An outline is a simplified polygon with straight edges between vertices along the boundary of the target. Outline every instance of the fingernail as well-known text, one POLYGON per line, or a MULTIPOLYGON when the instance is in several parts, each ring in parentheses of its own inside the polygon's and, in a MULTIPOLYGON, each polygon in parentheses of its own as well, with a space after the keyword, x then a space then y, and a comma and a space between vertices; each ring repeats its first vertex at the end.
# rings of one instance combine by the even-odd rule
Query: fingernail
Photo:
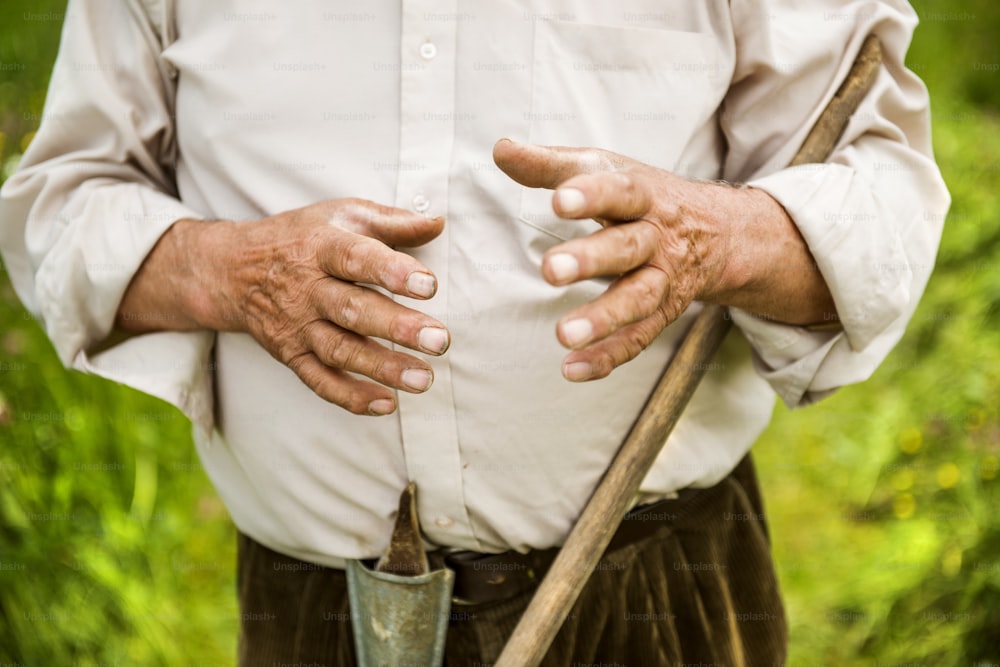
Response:
POLYGON ((395 407, 394 401, 390 399, 376 399, 369 404, 368 411, 370 415, 386 415, 391 413, 394 411, 395 407))
POLYGON ((436 280, 434 276, 426 273, 418 272, 413 272, 406 278, 406 288, 410 293, 420 297, 429 298, 435 294, 436 290, 436 280))
POLYGON ((416 391, 426 391, 431 385, 433 381, 433 376, 429 371, 418 369, 409 369, 404 371, 401 377, 403 384, 416 391))
POLYGON ((568 215, 573 215, 582 210, 586 202, 584 195, 581 191, 575 188, 561 188, 556 191, 555 195, 557 204, 561 214, 568 215))
POLYGON ((575 280, 579 274, 579 265, 577 260, 574 256, 567 253, 558 253, 550 256, 547 261, 548 267, 550 272, 557 282, 563 283, 575 280))
POLYGON ((583 362, 564 363, 562 371, 564 378, 575 382, 589 380, 592 376, 594 371, 590 363, 583 362))
POLYGON ((427 352, 434 354, 441 354, 445 352, 449 345, 449 335, 446 329, 435 327, 426 327, 421 329, 418 335, 418 344, 420 348, 427 352))
POLYGON ((560 326, 563 340, 571 347, 576 347, 590 340, 593 334, 593 328, 591 322, 587 319, 581 318, 568 321, 560 326))

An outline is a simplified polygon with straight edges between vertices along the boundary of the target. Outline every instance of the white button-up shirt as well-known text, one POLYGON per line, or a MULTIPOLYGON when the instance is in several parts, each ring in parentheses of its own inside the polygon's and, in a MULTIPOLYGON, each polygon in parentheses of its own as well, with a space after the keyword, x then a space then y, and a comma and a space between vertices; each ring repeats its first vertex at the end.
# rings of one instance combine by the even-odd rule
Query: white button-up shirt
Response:
POLYGON ((320 1, 73 0, 41 128, 3 193, 0 241, 13 283, 27 306, 40 316, 64 363, 158 395, 192 417, 201 459, 240 529, 275 550, 326 565, 379 554, 388 540, 397 497, 407 480, 417 481, 423 529, 433 544, 485 551, 550 547, 563 540, 698 309, 696 304, 635 360, 595 383, 573 384, 562 379, 554 326, 560 315, 604 292, 605 279, 553 288, 538 273, 545 249, 598 228, 595 223, 556 218, 547 191, 522 189, 491 162, 491 146, 502 135, 538 143, 607 148, 690 177, 750 182, 780 200, 801 230, 833 294, 844 328, 821 331, 769 322, 732 310, 736 325, 641 489, 655 495, 716 483, 731 470, 769 421, 775 391, 790 405, 804 404, 869 375, 899 339, 930 274, 949 199, 931 155, 927 91, 901 63, 916 19, 906 2, 865 0, 774 3, 756 0, 573 2, 486 2, 369 0, 352 8, 320 1), (162 332, 126 338, 111 335, 118 302, 144 257, 172 222, 183 217, 251 220, 328 198, 360 197, 447 218, 443 235, 412 253, 438 275, 438 293, 430 302, 408 302, 447 323, 453 342, 446 356, 430 359, 436 382, 424 395, 398 394, 398 413, 382 418, 354 416, 321 400, 246 334, 162 332), (783 169, 844 77, 868 32, 882 38, 886 61, 873 90, 851 121, 829 164, 783 169))

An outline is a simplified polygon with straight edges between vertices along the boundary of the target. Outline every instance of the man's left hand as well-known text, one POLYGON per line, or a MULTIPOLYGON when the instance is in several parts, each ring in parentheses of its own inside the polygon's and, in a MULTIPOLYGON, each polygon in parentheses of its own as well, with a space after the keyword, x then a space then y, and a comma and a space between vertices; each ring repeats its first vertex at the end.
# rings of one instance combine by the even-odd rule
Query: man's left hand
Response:
POLYGON ((723 185, 693 181, 612 152, 597 149, 536 146, 502 139, 493 148, 494 161, 508 176, 524 186, 554 189, 553 209, 561 219, 595 219, 604 228, 590 235, 564 242, 548 250, 543 258, 542 276, 554 286, 602 276, 617 277, 605 293, 596 299, 567 313, 557 324, 557 336, 561 344, 572 351, 563 361, 562 374, 570 381, 586 381, 606 377, 616 367, 636 357, 668 325, 679 317, 694 300, 708 300, 717 295, 727 267, 729 230, 719 213, 726 208, 724 198, 746 192, 723 185))

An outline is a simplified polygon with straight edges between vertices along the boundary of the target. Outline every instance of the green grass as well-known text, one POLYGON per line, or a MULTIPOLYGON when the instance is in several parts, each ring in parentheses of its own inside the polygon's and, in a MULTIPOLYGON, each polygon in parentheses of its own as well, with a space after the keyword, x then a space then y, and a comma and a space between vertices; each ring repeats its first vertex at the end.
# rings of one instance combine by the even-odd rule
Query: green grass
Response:
MULTIPOLYGON (((875 664, 982 665, 1000 662, 1000 425, 997 410, 1000 382, 1000 200, 1000 73, 982 64, 1000 63, 995 37, 1000 31, 1000 7, 987 1, 924 0, 913 4, 926 17, 908 61, 927 82, 933 95, 936 152, 954 199, 935 273, 906 337, 869 382, 845 389, 817 406, 793 413, 779 406, 773 423, 756 449, 792 632, 790 665, 870 665, 875 664)), ((238 622, 234 591, 234 529, 198 463, 185 420, 172 407, 128 389, 63 370, 38 325, 25 315, 5 279, 0 275, 0 664, 232 664, 238 622)), ((23 62, 23 69, 0 71, 0 164, 13 162, 37 124, 60 21, 24 18, 63 10, 60 0, 5 0, 0 7, 0 63, 23 62)))
POLYGON ((0 304, 3 362, 0 378, 0 640, 0 664, 55 665, 86 663, 176 665, 194 662, 231 663, 237 625, 233 569, 236 534, 194 454, 189 427, 179 412, 155 399, 102 380, 64 371, 37 325, 25 316, 5 283, 0 304))

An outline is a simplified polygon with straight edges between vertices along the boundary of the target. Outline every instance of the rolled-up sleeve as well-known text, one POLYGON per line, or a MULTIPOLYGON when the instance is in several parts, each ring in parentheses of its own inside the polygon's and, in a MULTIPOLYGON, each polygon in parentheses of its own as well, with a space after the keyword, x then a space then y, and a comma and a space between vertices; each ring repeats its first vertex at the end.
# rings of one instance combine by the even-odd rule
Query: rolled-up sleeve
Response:
POLYGON ((210 358, 213 334, 205 332, 184 333, 166 332, 127 337, 114 334, 115 313, 132 278, 162 234, 178 219, 201 217, 177 199, 171 167, 175 148, 172 119, 172 82, 159 57, 159 39, 139 3, 114 0, 72 0, 68 6, 59 54, 54 68, 41 126, 21 162, 19 171, 6 182, 0 196, 0 244, 13 286, 27 308, 40 318, 61 360, 68 366, 135 387, 174 404, 203 427, 211 426, 210 358))
POLYGON ((757 369, 790 407, 815 401, 839 387, 868 378, 901 337, 930 276, 950 199, 931 152, 929 98, 921 81, 904 67, 904 59, 917 18, 906 2, 886 1, 779 3, 747 0, 732 3, 737 60, 733 86, 725 101, 722 124, 729 146, 723 177, 763 189, 784 206, 804 238, 835 301, 841 326, 804 328, 768 321, 734 308, 731 316, 753 347, 757 369), (828 163, 784 168, 846 75, 867 34, 877 34, 883 45, 883 65, 872 89, 850 121, 828 163))

